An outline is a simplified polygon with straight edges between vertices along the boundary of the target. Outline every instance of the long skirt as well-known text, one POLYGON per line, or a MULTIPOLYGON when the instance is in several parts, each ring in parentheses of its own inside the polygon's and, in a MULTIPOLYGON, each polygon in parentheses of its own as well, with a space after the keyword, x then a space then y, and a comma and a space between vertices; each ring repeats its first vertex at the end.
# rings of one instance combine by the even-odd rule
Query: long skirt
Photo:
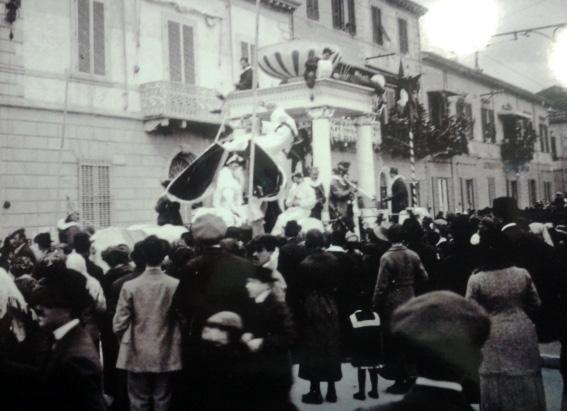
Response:
POLYGON ((541 372, 536 372, 532 374, 521 376, 514 376, 503 374, 485 374, 480 376, 481 396, 480 407, 481 411, 546 411, 546 406, 544 389, 541 372))

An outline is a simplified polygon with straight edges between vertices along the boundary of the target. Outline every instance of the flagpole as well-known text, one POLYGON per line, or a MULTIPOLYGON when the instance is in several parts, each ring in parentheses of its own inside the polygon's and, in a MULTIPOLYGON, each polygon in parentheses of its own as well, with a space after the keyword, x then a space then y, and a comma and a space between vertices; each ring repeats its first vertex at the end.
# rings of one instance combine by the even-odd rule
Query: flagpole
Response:
POLYGON ((257 113, 257 104, 258 72, 258 66, 257 62, 259 37, 260 3, 261 0, 256 0, 255 25, 255 32, 254 49, 252 53, 253 76, 252 79, 252 102, 253 106, 252 119, 252 135, 250 141, 249 181, 248 182, 248 204, 251 216, 253 212, 254 180, 255 150, 255 139, 259 132, 258 128, 257 113))

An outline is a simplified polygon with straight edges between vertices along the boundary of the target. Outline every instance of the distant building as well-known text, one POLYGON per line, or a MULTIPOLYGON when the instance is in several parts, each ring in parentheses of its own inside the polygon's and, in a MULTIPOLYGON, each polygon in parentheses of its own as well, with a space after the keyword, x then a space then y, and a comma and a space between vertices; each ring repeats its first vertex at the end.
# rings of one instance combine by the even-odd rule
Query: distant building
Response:
MULTIPOLYGON (((126 226, 135 223, 154 222, 156 217, 153 207, 161 190, 160 181, 180 170, 211 143, 221 122, 217 92, 227 93, 238 80, 240 57, 251 57, 254 35, 255 7, 253 2, 245 0, 179 0, 175 1, 143 0, 30 0, 23 3, 12 26, 0 18, 0 203, 9 202, 11 206, 0 210, 0 235, 19 227, 27 227, 31 233, 54 226, 68 208, 77 208, 84 223, 98 228, 110 225, 126 226)), ((281 42, 291 38, 291 15, 298 4, 292 0, 262 0, 261 45, 281 42)), ((262 74, 259 79, 261 85, 274 84, 274 80, 262 74)))

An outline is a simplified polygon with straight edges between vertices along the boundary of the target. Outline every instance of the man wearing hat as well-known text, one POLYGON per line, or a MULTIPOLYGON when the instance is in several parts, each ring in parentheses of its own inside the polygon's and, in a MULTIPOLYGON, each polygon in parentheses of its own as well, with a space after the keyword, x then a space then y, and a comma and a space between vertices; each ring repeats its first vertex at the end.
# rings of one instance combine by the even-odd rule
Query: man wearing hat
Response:
MULTIPOLYGON (((168 197, 166 193, 163 193, 158 199, 154 210, 158 213, 157 224, 160 226, 168 224, 175 225, 183 225, 182 218, 180 212, 180 203, 175 201, 171 201, 168 197)), ((171 179, 166 179, 161 182, 162 186, 166 191, 171 182, 171 179)))
POLYGON ((352 219, 352 201, 354 198, 354 192, 352 186, 348 181, 348 175, 350 166, 350 162, 342 161, 338 163, 338 165, 331 179, 330 190, 330 204, 331 212, 335 214, 335 218, 347 218, 348 229, 352 229, 354 226, 352 219))
POLYGON ((281 242, 280 238, 270 235, 261 235, 256 237, 249 243, 248 247, 252 253, 252 260, 255 265, 269 269, 272 274, 274 281, 273 291, 279 300, 283 302, 286 300, 286 296, 287 284, 282 274, 278 270, 279 250, 279 246, 281 242))
POLYGON ((246 332, 243 336, 243 340, 253 354, 252 359, 252 367, 256 384, 255 394, 251 400, 250 409, 259 411, 272 409, 285 410, 297 410, 290 401, 289 393, 293 382, 289 350, 294 337, 294 329, 289 311, 285 303, 280 300, 274 291, 275 280, 270 270, 263 267, 257 267, 248 279, 246 286, 249 296, 253 302, 254 309, 250 310, 250 314, 247 320, 246 332))
POLYGON ((36 235, 33 241, 37 245, 39 252, 37 256, 37 260, 38 262, 44 259, 44 257, 52 251, 52 243, 51 236, 49 232, 44 232, 36 235))
POLYGON ((383 200, 387 202, 391 200, 391 209, 393 214, 397 215, 406 209, 409 205, 409 200, 408 191, 405 183, 403 177, 398 174, 398 169, 394 167, 390 167, 391 189, 391 196, 383 200))
POLYGON ((191 259, 181 271, 180 282, 173 299, 172 306, 181 317, 183 326, 183 360, 187 375, 186 384, 191 387, 190 400, 195 409, 204 409, 206 401, 199 389, 201 383, 201 374, 207 366, 207 361, 201 354, 201 334, 207 318, 220 311, 232 311, 240 314, 249 304, 248 295, 245 287, 247 279, 254 270, 252 263, 247 260, 231 254, 220 247, 219 243, 226 233, 227 227, 223 220, 218 216, 210 214, 205 214, 197 218, 191 226, 194 241, 204 249, 201 256, 191 259))
POLYGON ((490 321, 485 311, 477 304, 454 293, 446 291, 437 291, 414 298, 397 309, 392 316, 391 330, 393 335, 416 364, 418 377, 414 386, 401 400, 384 405, 368 408, 364 411, 421 411, 425 410, 446 411, 473 411, 464 395, 462 383, 465 378, 476 375, 482 359, 481 349, 489 334, 490 328, 490 321))
POLYGON ((272 231, 272 235, 279 235, 283 234, 283 228, 290 220, 300 221, 310 216, 312 208, 316 205, 316 198, 315 191, 307 181, 305 181, 302 171, 298 171, 293 174, 293 183, 288 193, 285 203, 287 208, 283 213, 278 216, 276 223, 272 231))
POLYGON ((36 403, 28 409, 72 411, 80 410, 103 411, 107 409, 102 390, 102 371, 97 350, 91 337, 78 319, 89 302, 89 297, 84 276, 59 264, 53 264, 49 272, 34 291, 32 298, 36 311, 40 328, 47 332, 51 338, 51 347, 40 369, 25 368, 17 364, 6 362, 0 365, 0 377, 8 376, 10 380, 19 381, 31 390, 27 399, 36 403))

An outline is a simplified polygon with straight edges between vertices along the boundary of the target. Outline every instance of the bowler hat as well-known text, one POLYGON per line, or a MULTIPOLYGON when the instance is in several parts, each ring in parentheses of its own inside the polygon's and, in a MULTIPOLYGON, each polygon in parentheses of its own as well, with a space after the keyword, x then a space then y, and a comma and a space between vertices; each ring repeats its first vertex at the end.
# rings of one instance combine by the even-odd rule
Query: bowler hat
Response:
POLYGON ((118 245, 109 247, 102 252, 101 257, 108 265, 113 266, 117 264, 129 262, 130 254, 130 248, 125 244, 118 245))
POLYGON ((242 330, 243 326, 242 318, 237 314, 233 312, 229 311, 223 311, 215 313, 206 320, 206 326, 213 327, 223 329, 242 330))
POLYGON ((284 230, 284 233, 288 236, 295 236, 301 232, 302 227, 298 224, 296 220, 291 220, 286 223, 284 230))
POLYGON ((490 328, 490 321, 485 311, 478 304, 455 293, 447 291, 429 292, 413 299, 399 307, 393 314, 391 328, 392 334, 412 352, 417 353, 416 359, 434 367, 445 367, 465 373, 473 371, 480 363, 480 349, 488 337, 490 328))
POLYGON ((56 263, 47 269, 45 277, 41 279, 37 286, 32 293, 32 301, 34 305, 42 305, 50 307, 67 308, 78 314, 89 305, 92 301, 86 287, 86 277, 79 272, 66 268, 64 264, 56 263))
POLYGON ((225 236, 227 230, 227 226, 221 218, 215 215, 209 214, 205 214, 196 219, 191 228, 193 237, 196 241, 207 242, 217 242, 225 236))

